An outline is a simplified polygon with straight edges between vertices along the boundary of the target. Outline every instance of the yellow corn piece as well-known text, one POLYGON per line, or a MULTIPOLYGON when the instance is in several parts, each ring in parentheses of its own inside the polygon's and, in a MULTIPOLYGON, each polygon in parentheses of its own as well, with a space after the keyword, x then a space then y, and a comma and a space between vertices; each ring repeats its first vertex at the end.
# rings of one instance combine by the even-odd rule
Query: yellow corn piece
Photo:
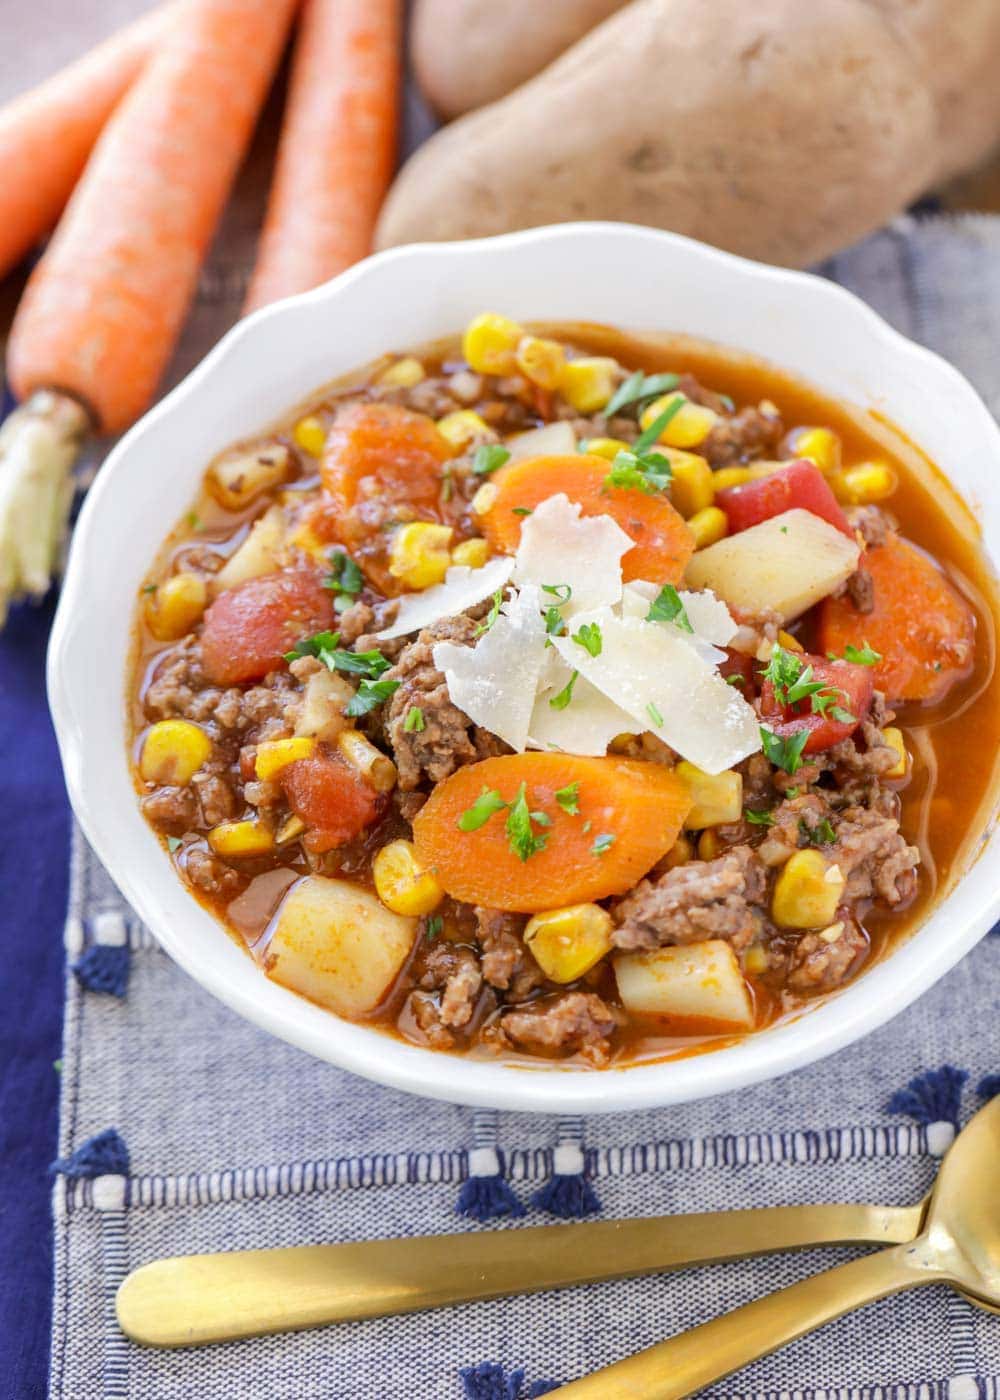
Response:
POLYGON ((566 361, 563 346, 555 340, 528 335, 520 340, 516 352, 516 364, 521 373, 534 384, 545 390, 555 390, 559 385, 566 361))
POLYGON ((893 468, 884 462, 867 462, 830 474, 829 482, 839 502, 846 505, 862 505, 875 503, 886 499, 894 493, 898 484, 898 478, 893 468))
POLYGON ((493 508, 499 493, 497 485, 487 481, 476 492, 471 502, 471 508, 476 515, 483 515, 487 513, 493 508))
POLYGON ((140 774, 145 781, 174 786, 185 786, 212 753, 212 741, 200 727, 188 721, 170 718, 153 724, 144 736, 139 763, 140 774))
POLYGON ((308 521, 300 522, 289 537, 289 543, 303 552, 320 561, 326 563, 331 547, 330 541, 321 539, 314 531, 308 521))
POLYGON ((534 915, 525 927, 523 938, 542 970, 550 980, 563 984, 576 980, 593 967, 612 948, 611 931, 614 923, 607 911, 592 902, 550 910, 534 915))
POLYGON ((658 398, 644 410, 641 416, 641 426, 646 430, 677 400, 681 400, 681 407, 677 410, 660 435, 659 441, 669 446, 680 448, 696 447, 705 440, 718 420, 718 416, 713 410, 687 400, 683 394, 676 392, 658 398))
POLYGON ((676 765, 675 772, 687 785, 692 799, 692 806, 684 822, 685 830, 697 830, 738 821, 742 814, 742 777, 738 772, 728 770, 716 775, 707 774, 685 759, 676 765))
POLYGON ((757 977, 767 971, 768 959, 766 950, 761 944, 755 944, 746 950, 743 960, 743 968, 745 973, 757 977))
POLYGON ((522 327, 511 319, 495 313, 483 313, 473 319, 466 328, 462 343, 462 353, 470 368, 478 373, 494 375, 510 375, 516 372, 516 350, 524 334, 522 327))
POLYGON ((908 765, 908 756, 901 730, 893 725, 882 730, 883 742, 897 753, 897 763, 881 776, 890 779, 900 779, 906 777, 908 765))
POLYGON ((837 865, 831 865, 817 849, 798 850, 785 864, 776 880, 772 901, 772 915, 776 923, 782 927, 804 929, 824 928, 833 921, 845 887, 845 878, 837 865))
POLYGON ((617 361, 609 357, 585 357, 566 362, 558 385, 562 396, 581 414, 596 413, 606 405, 614 392, 619 367, 617 361))
POLYGON ((212 464, 206 475, 206 483, 213 496, 226 508, 235 511, 245 508, 256 496, 282 483, 290 473, 291 453, 286 445, 279 443, 269 443, 250 451, 243 451, 224 457, 212 464))
POLYGON ((376 891, 381 902, 393 912, 404 916, 415 917, 431 913, 443 899, 444 891, 435 876, 418 865, 413 844, 400 838, 379 849, 373 861, 373 875, 376 891))
POLYGON ((405 388, 412 387, 423 380, 425 376, 424 368, 420 360, 412 356, 406 356, 397 360, 379 375, 377 381, 380 385, 405 388))
POLYGON ((731 487, 742 485, 753 479, 751 472, 748 467, 731 466, 722 468, 713 473, 713 485, 716 493, 731 487))
POLYGON ((590 455, 598 455, 612 462, 620 451, 631 451, 630 444, 622 440, 605 437, 587 439, 585 446, 586 453, 590 455))
POLYGON ((712 506, 715 488, 712 471, 706 459, 698 455, 669 447, 666 452, 671 469, 670 499, 676 510, 685 518, 690 518, 702 510, 712 506))
POLYGON ((451 551, 451 562, 455 565, 473 568, 479 568, 486 564, 489 557, 489 546, 487 541, 480 537, 463 540, 451 551))
POLYGON ((838 435, 827 427, 804 427, 795 430, 787 437, 787 449, 797 458, 808 458, 825 474, 839 470, 841 463, 841 444, 838 435))
POLYGON ((450 548, 453 531, 451 527, 425 522, 411 522, 398 529, 393 537, 389 558, 389 572, 412 590, 421 590, 442 582, 451 563, 450 548))
POLYGON ((321 457, 324 449, 326 438, 326 430, 321 422, 316 416, 309 415, 296 422, 293 431, 293 439, 298 447, 313 457, 321 457))
POLYGON ((779 630, 777 637, 777 642, 785 651, 803 652, 804 649, 801 643, 791 634, 783 630, 779 630))
POLYGON ((181 572, 168 578, 147 596, 145 614, 149 629, 158 640, 174 640, 184 635, 202 617, 207 601, 207 587, 204 579, 199 575, 189 572, 181 572))
POLYGON ((694 843, 687 837, 680 834, 663 861, 668 869, 672 869, 694 859, 696 853, 694 843))
POLYGON ((699 838, 697 846, 698 859, 705 861, 711 861, 719 855, 722 849, 722 844, 714 830, 710 828, 704 831, 699 838))
POLYGON ((476 411, 466 409, 454 411, 437 420, 436 426, 441 435, 456 449, 461 450, 474 441, 494 440, 496 435, 476 411))
POLYGON ((253 857, 267 854, 274 849, 275 841, 273 832, 261 822, 252 820, 235 820, 219 824, 208 832, 208 842, 216 853, 225 857, 253 857))
POLYGON ((395 786, 397 773, 395 764, 362 734, 354 729, 344 729, 337 735, 336 745, 342 756, 370 786, 379 792, 388 792, 395 786))
POLYGON ((697 512, 686 522, 694 537, 696 550, 705 548, 724 538, 728 531, 728 523, 725 514, 719 507, 711 506, 697 512))
POLYGON ((316 751, 315 739, 308 737, 296 737, 265 741, 257 745, 255 761, 255 773, 258 780, 271 781, 290 763, 311 757, 316 751))

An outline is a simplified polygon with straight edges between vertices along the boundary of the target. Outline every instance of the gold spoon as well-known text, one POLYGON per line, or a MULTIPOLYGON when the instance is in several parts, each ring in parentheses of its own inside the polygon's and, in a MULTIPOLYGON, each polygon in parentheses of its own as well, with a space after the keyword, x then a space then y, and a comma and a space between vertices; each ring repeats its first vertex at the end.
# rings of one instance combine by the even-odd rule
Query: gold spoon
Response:
POLYGON ((978 1112, 955 1141, 944 1160, 931 1194, 922 1230, 916 1238, 813 1276, 690 1330, 554 1392, 571 1400, 680 1400, 754 1360, 856 1308, 913 1286, 945 1283, 962 1292, 969 1301, 990 1311, 1000 1311, 1000 1096, 978 1112))
POLYGON ((927 1200, 908 1207, 857 1205, 794 1206, 360 1242, 186 1256, 157 1261, 138 1268, 123 1281, 117 1296, 117 1317, 123 1330, 133 1341, 160 1347, 190 1346, 568 1286, 808 1246, 856 1243, 889 1244, 913 1239, 921 1227, 927 1200))

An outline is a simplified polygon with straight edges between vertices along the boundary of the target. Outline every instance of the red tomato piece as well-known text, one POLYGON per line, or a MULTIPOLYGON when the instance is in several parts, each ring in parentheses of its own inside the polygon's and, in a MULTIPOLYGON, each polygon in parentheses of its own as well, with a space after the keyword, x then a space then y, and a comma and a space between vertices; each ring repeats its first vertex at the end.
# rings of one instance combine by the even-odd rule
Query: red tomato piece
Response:
POLYGON ((245 582, 222 593, 206 611, 202 633, 203 664, 207 677, 213 684, 228 685, 259 679, 283 663, 283 656, 300 639, 331 627, 335 618, 331 594, 322 587, 319 575, 305 569, 265 575, 245 582))
POLYGON ((830 487, 814 463, 806 459, 799 459, 782 468, 757 479, 720 491, 714 501, 726 514, 730 534, 735 534, 792 509, 804 509, 818 516, 853 539, 854 534, 830 487))
POLYGON ((824 683, 824 690, 817 693, 817 698, 825 703, 832 692, 834 697, 823 714, 813 711, 810 696, 791 705, 779 703, 772 682, 764 679, 761 689, 761 716, 768 728, 784 739, 806 730, 809 734, 803 753, 815 753, 827 749, 853 734, 870 709, 874 686, 870 667, 840 661, 830 661, 815 655, 795 653, 804 667, 812 666, 812 681, 824 683), (841 715, 851 714, 851 721, 835 717, 834 709, 841 715))
POLYGON ((347 763, 323 754, 289 763, 281 772, 281 782, 292 810, 304 821, 309 829, 303 839, 308 849, 320 853, 344 845, 356 837, 376 819, 379 809, 379 796, 347 763))
POLYGON ((732 683, 746 699, 751 699, 755 690, 755 660, 752 656, 727 648, 727 658, 719 664, 719 673, 728 681, 733 677, 732 683))

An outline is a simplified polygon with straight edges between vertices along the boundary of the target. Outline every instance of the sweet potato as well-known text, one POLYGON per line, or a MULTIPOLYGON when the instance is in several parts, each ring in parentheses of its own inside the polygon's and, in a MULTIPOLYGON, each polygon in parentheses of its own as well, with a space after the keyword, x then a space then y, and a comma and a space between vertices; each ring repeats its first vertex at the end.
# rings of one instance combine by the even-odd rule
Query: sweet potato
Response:
POLYGON ((918 0, 916 7, 897 0, 813 0, 771 0, 755 7, 736 0, 636 0, 582 39, 534 79, 501 100, 460 119, 421 148, 401 172, 384 208, 376 239, 381 247, 417 240, 473 237, 565 220, 602 218, 658 225, 764 260, 800 267, 828 255, 892 217, 920 192, 978 158, 991 133, 1000 135, 1000 84, 979 78, 988 55, 1000 50, 1000 6, 993 0, 918 0), (635 101, 609 101, 609 84, 616 92, 641 94, 635 101))

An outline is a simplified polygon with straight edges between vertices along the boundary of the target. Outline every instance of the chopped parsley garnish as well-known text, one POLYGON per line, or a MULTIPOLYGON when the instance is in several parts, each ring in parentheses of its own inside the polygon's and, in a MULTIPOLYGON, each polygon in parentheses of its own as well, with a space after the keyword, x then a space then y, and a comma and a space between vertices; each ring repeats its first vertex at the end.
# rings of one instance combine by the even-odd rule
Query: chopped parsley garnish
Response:
POLYGON ((733 673, 724 678, 727 684, 736 687, 742 688, 746 686, 746 679, 741 673, 733 673))
POLYGON ((533 855, 545 849, 548 839, 546 834, 535 834, 532 829, 532 822, 541 825, 551 825, 551 820, 543 813, 533 813, 529 811, 526 796, 526 783, 522 781, 514 801, 510 806, 505 826, 511 849, 523 863, 533 855))
POLYGON ((339 649, 333 653, 334 668, 348 674, 361 675, 374 680, 390 668, 391 664, 377 649, 360 653, 339 649))
POLYGON ((179 849, 182 844, 182 839, 175 836, 169 836, 167 839, 167 846, 170 853, 173 854, 179 849))
POLYGON ((572 586, 568 584, 552 584, 548 585, 542 584, 541 591, 557 598, 560 606, 568 602, 572 597, 572 586))
POLYGON ((663 716, 659 709, 653 702, 649 702, 646 706, 646 710, 655 727, 661 727, 663 723, 663 716))
POLYGON ((196 512, 192 511, 186 515, 185 519, 188 526, 192 531, 200 531, 202 524, 200 518, 196 512))
POLYGON ((633 454, 641 455, 658 442, 664 430, 680 410, 686 401, 683 395, 677 395, 667 407, 650 424, 636 439, 632 445, 633 454))
POLYGON ((843 659, 849 663, 870 666, 877 665, 882 659, 882 655, 876 651, 865 641, 862 647, 858 648, 850 644, 846 645, 843 659))
POLYGON ((439 936, 443 929, 443 918, 439 915, 434 915, 427 919, 425 933, 427 939, 432 940, 439 936))
POLYGON ((809 731, 805 729, 783 738, 761 726, 760 733, 763 751, 770 762, 790 774, 794 774, 802 765, 802 753, 809 736, 809 731))
POLYGON ((563 811, 570 815, 579 815, 579 781, 575 781, 556 791, 554 795, 557 803, 563 811))
POLYGON ((531 508, 523 507, 515 507, 511 509, 513 514, 524 517, 529 516, 533 513, 531 508))
POLYGON ((572 698, 573 690, 579 674, 576 670, 574 670, 566 686, 556 695, 551 698, 548 703, 550 707, 556 710, 563 710, 568 706, 572 698))
POLYGON ((838 705, 834 705, 830 711, 830 714, 833 719, 842 724, 849 725, 857 723, 857 716, 848 710, 838 705))
POLYGON ((572 641, 588 652, 591 657, 596 658, 601 654, 603 643, 602 633, 599 624, 595 622, 581 625, 577 632, 572 635, 572 641))
POLYGON ((666 584, 651 605, 646 616, 647 621, 664 621, 671 622, 685 632, 693 633, 693 628, 688 617, 683 603, 675 586, 671 584, 666 584))
POLYGON ((810 846, 833 845, 836 840, 836 834, 829 820, 825 817, 814 827, 810 827, 804 818, 800 818, 798 824, 799 834, 806 844, 810 846))
POLYGON ((405 716, 403 726, 403 730, 408 733, 419 732, 423 732, 425 728, 425 722, 423 712, 420 706, 410 706, 405 716))
POLYGON ((477 637, 490 630, 498 618, 503 598, 503 589, 497 589, 494 594, 490 610, 483 622, 478 625, 473 635, 477 637))
POLYGON ((284 654, 284 659, 289 663, 302 657, 312 656, 318 659, 331 670, 335 670, 335 663, 333 659, 339 645, 340 634, 331 630, 317 633, 296 643, 292 650, 284 654))
POLYGON ((505 809, 507 805, 497 790, 484 787, 478 799, 460 815, 457 825, 464 832, 471 832, 480 829, 495 814, 505 809))
POLYGON ((776 700, 783 705, 789 703, 789 687, 799 681, 803 670, 803 665, 794 654, 775 643, 772 649, 768 664, 763 673, 763 678, 771 682, 776 700))
POLYGON ((565 624, 559 609, 568 602, 572 596, 572 588, 569 584, 541 585, 541 591, 555 597, 558 601, 547 608, 545 614, 545 623, 546 631, 549 636, 562 634, 565 630, 565 624))
POLYGON ((603 416, 609 419, 627 406, 634 406, 637 412, 650 401, 675 389, 680 381, 678 375, 673 373, 663 373, 648 375, 638 369, 626 379, 618 388, 603 410, 603 416))
POLYGON ((808 699, 811 712, 824 717, 829 715, 839 723, 852 724, 857 722, 857 717, 838 703, 839 698, 847 699, 844 691, 814 677, 814 667, 810 664, 804 665, 799 657, 776 644, 763 677, 771 682, 777 702, 785 706, 793 706, 808 699))
POLYGON ((334 607, 338 611, 342 611, 352 602, 363 586, 363 578, 360 568, 345 552, 338 550, 330 554, 330 573, 323 579, 323 587, 335 593, 334 607))
POLYGON ((614 843, 617 836, 613 833, 602 833, 597 836, 594 841, 591 849, 593 854, 597 856, 601 856, 607 852, 614 843))
POLYGON ((476 450, 473 460, 472 469, 475 474, 485 476, 489 475, 504 465, 509 459, 511 455, 510 450, 499 444, 482 444, 476 450))
POLYGON ((357 717, 367 714, 385 701, 398 689, 401 682, 390 680, 376 680, 362 679, 358 690, 345 707, 344 714, 350 717, 357 717))
POLYGON ((744 811, 744 816, 748 823, 754 825, 768 827, 773 825, 775 820, 771 812, 765 810, 761 811, 757 811, 747 808, 744 811))
POLYGON ((157 589, 157 585, 154 583, 148 583, 142 588, 141 592, 147 595, 156 593, 157 589))
POLYGON ((603 486, 639 490, 647 494, 654 495, 665 490, 671 483, 672 471, 668 460, 661 453, 649 452, 619 451, 614 458, 611 469, 604 479, 603 486))
POLYGON ((454 492, 454 486, 451 472, 450 465, 446 465, 443 470, 441 488, 440 492, 442 503, 446 503, 451 500, 454 492))

